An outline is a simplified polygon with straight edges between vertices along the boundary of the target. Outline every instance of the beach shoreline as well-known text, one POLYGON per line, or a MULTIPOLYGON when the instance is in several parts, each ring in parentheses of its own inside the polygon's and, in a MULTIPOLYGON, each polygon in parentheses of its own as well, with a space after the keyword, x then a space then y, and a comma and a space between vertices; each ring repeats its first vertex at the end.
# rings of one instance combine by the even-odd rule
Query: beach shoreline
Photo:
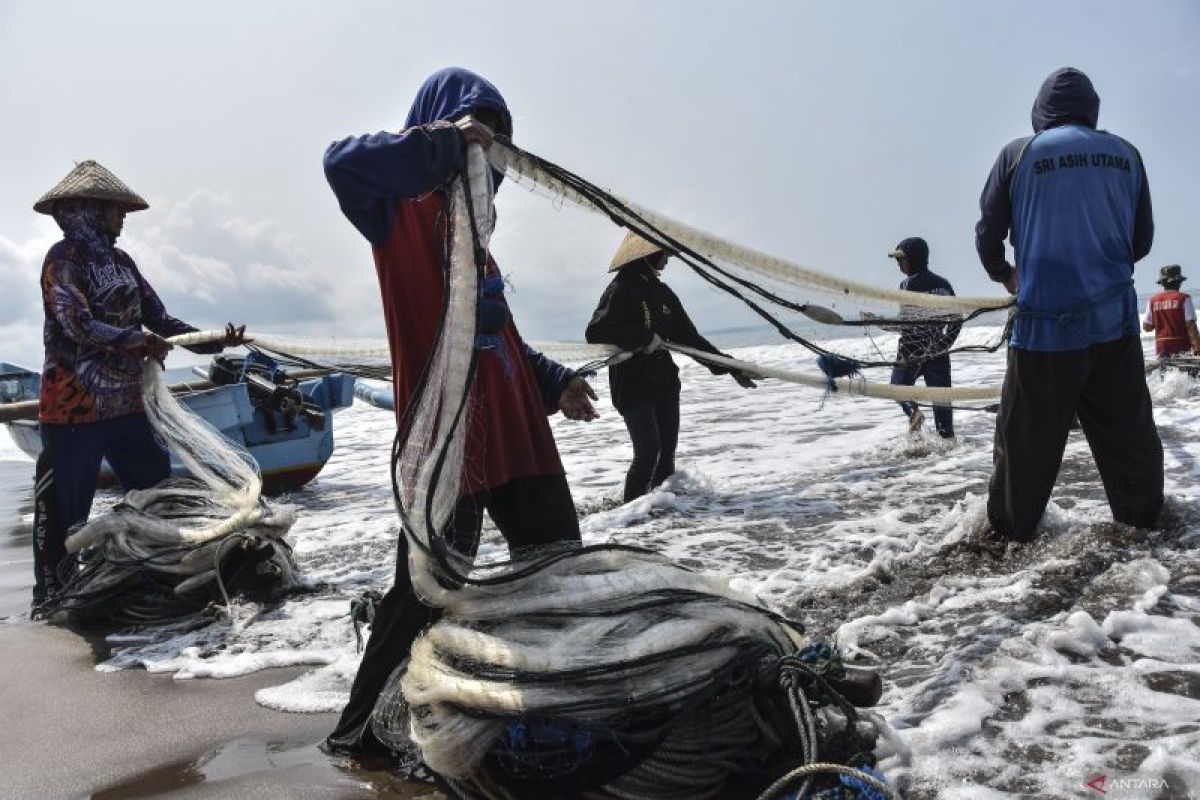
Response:
POLYGON ((103 644, 79 632, 27 620, 32 583, 31 531, 28 518, 32 510, 32 462, 0 458, 0 648, 0 707, 7 723, 0 727, 0 797, 45 800, 87 797, 102 800, 151 797, 360 798, 441 798, 431 786, 403 781, 388 773, 360 770, 326 756, 316 747, 336 723, 336 713, 295 714, 273 711, 255 703, 254 692, 304 674, 304 667, 265 670, 241 677, 218 680, 179 680, 137 669, 105 674, 94 669, 103 644))

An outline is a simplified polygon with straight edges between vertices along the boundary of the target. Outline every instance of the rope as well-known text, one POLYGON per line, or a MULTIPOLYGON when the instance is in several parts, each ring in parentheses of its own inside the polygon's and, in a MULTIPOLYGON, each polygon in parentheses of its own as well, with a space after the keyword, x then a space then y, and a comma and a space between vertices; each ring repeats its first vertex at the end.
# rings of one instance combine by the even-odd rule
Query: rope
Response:
MULTIPOLYGON (((956 401, 990 401, 1000 398, 1000 386, 970 387, 927 387, 892 385, 845 377, 834 380, 835 390, 846 394, 893 400, 906 400, 946 406, 956 401)), ((699 350, 672 342, 664 342, 663 347, 704 362, 739 370, 753 377, 758 376, 825 390, 830 386, 829 378, 822 374, 802 372, 761 365, 699 350)), ((611 359, 625 352, 612 345, 585 345, 574 343, 539 342, 531 346, 554 357, 561 353, 600 360, 611 359)))
MULTIPOLYGON (((956 401, 978 402, 999 400, 1000 386, 972 387, 933 387, 903 386, 872 382, 859 378, 842 377, 834 380, 834 391, 852 395, 933 405, 950 406, 956 401)), ((830 387, 830 379, 823 375, 760 365, 707 352, 670 342, 663 342, 668 349, 704 362, 739 370, 745 373, 824 390, 830 387)), ((610 345, 596 345, 568 342, 529 342, 531 347, 559 361, 568 362, 587 361, 575 371, 583 375, 628 359, 635 354, 610 345)), ((325 347, 316 342, 305 345, 299 341, 280 337, 248 337, 255 346, 276 353, 344 354, 365 357, 387 351, 386 344, 362 340, 353 345, 333 341, 325 347)), ((172 343, 182 346, 223 340, 226 334, 222 329, 185 334, 169 339, 172 343)), ((366 377, 385 379, 390 375, 390 367, 377 369, 366 377), (375 374, 382 370, 386 375, 375 374)), ((316 362, 305 362, 305 366, 326 366, 316 362)))
MULTIPOLYGON (((790 262, 709 234, 614 195, 608 195, 631 214, 693 250, 710 258, 729 262, 766 277, 801 286, 818 287, 839 294, 850 294, 882 301, 959 312, 1003 309, 1013 304, 1009 297, 955 297, 887 289, 849 280, 790 262)), ((584 186, 595 188, 573 175, 575 186, 564 180, 564 170, 498 137, 488 151, 488 158, 496 167, 536 185, 579 206, 611 216, 611 210, 583 191, 584 186)))
MULTIPOLYGON (((244 338, 246 344, 252 344, 262 349, 297 355, 351 356, 359 358, 376 358, 390 362, 390 351, 385 340, 339 340, 315 341, 276 336, 247 333, 244 338)), ((226 331, 219 329, 209 329, 170 337, 167 341, 176 346, 186 347, 226 340, 226 331)))
MULTIPOLYGON (((820 323, 838 325, 878 325, 900 329, 946 325, 948 329, 936 334, 936 341, 949 347, 964 323, 984 313, 1012 306, 1013 299, 983 299, 963 318, 957 316, 934 319, 905 314, 904 307, 937 307, 974 302, 980 298, 957 298, 894 290, 879 289, 855 282, 840 281, 834 277, 803 268, 791 272, 792 282, 810 288, 817 285, 842 294, 881 298, 902 304, 901 316, 897 318, 874 317, 870 320, 852 322, 844 320, 836 311, 815 305, 794 303, 749 280, 741 278, 718 266, 712 258, 720 258, 786 282, 789 278, 777 269, 764 269, 762 261, 771 257, 712 237, 626 202, 557 165, 508 145, 549 181, 563 186, 588 207, 609 217, 615 224, 624 227, 675 255, 704 280, 739 300, 776 329, 782 337, 796 342, 818 355, 834 355, 817 343, 797 333, 733 285, 738 285, 776 305, 801 313, 820 323), (700 252, 705 244, 689 245, 697 236, 710 243, 706 251, 714 253, 711 258, 700 252), (918 302, 912 298, 930 298, 918 302)), ((934 352, 900 354, 896 360, 860 363, 861 367, 919 363, 934 356, 956 352, 994 352, 1006 343, 1012 320, 1011 316, 1003 334, 991 345, 971 345, 934 352)), ((775 258, 774 268, 788 263, 775 258)))
MULTIPOLYGON (((819 774, 839 774, 851 777, 878 791, 888 800, 895 800, 897 796, 892 788, 872 775, 856 768, 829 762, 813 762, 791 770, 760 794, 757 800, 775 800, 798 779, 803 778, 810 781, 812 776, 819 774)), ((796 796, 802 798, 805 792, 801 791, 796 796)))

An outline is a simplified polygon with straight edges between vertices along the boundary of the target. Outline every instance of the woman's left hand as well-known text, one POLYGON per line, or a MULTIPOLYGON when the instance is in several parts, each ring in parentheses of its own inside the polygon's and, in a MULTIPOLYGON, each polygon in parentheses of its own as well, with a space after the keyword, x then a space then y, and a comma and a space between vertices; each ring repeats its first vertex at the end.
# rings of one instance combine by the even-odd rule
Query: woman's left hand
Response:
POLYGON ((562 393, 559 400, 559 408, 567 419, 579 421, 593 421, 598 415, 591 401, 596 400, 597 396, 586 380, 581 377, 573 377, 562 393))

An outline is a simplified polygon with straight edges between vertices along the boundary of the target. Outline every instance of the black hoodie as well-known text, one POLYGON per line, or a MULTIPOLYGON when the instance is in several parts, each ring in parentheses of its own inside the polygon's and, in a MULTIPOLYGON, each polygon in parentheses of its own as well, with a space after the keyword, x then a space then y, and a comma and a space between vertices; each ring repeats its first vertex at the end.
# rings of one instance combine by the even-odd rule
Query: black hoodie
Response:
MULTIPOLYGON (((636 351, 647 345, 655 334, 664 340, 716 354, 721 352, 699 334, 674 292, 658 278, 651 266, 643 260, 622 268, 603 294, 585 333, 587 342, 613 344, 625 350, 636 351)), ((619 412, 639 403, 668 401, 679 397, 680 388, 678 371, 668 351, 661 348, 650 354, 637 352, 626 361, 608 368, 612 402, 619 412)), ((729 370, 705 364, 713 374, 726 374, 729 370)))

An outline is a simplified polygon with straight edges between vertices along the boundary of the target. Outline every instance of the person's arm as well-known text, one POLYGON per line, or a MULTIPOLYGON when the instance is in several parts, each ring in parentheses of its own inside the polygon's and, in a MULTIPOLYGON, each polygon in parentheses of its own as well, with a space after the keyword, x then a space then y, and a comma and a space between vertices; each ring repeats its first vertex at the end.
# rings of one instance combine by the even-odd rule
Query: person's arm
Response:
POLYGON ((1154 235, 1154 226, 1152 205, 1147 174, 1139 151, 1130 144, 1135 154, 1141 177, 1141 183, 1136 205, 1132 245, 1132 258, 1135 263, 1147 255, 1152 247, 1154 235))
POLYGON ((963 323, 960 319, 944 323, 940 328, 937 341, 933 353, 938 354, 947 353, 953 346, 962 329, 963 323))
POLYGON ((1193 354, 1200 355, 1200 331, 1197 327, 1196 315, 1192 298, 1189 296, 1184 299, 1184 310, 1185 322, 1192 348, 1193 354))
POLYGON ((1011 185, 1016 166, 1032 138, 1015 140, 1005 147, 998 156, 986 181, 980 199, 980 219, 976 226, 976 248, 981 262, 991 279, 1004 285, 1015 294, 1016 280, 1015 268, 1006 259, 1004 242, 1009 233, 1012 213, 1010 195, 1011 185))
POLYGON ((463 132, 451 122, 440 122, 395 133, 384 131, 373 134, 350 137, 333 143, 326 150, 323 161, 325 174, 343 212, 355 227, 374 245, 379 246, 386 240, 397 200, 418 197, 445 183, 462 165, 465 153, 463 132))
POLYGON ((522 341, 524 352, 533 370, 546 413, 552 415, 559 410, 569 419, 577 421, 590 421, 597 418, 598 414, 591 402, 598 398, 584 377, 594 373, 580 373, 554 361, 522 341))
MULTIPOLYGON (((960 333, 963 326, 961 315, 954 315, 958 318, 944 323, 941 329, 935 352, 940 353, 946 353, 952 348, 960 333)), ((947 296, 956 296, 952 286, 948 281, 943 280, 943 284, 936 294, 947 296)))
POLYGON ((564 391, 576 374, 573 370, 549 358, 522 341, 525 356, 533 371, 546 412, 552 414, 559 410, 559 401, 564 391))
POLYGON ((1145 332, 1150 332, 1155 330, 1153 319, 1152 302, 1148 300, 1145 312, 1142 318, 1141 323, 1142 330, 1145 332))
POLYGON ((136 327, 123 328, 107 324, 94 318, 80 280, 78 266, 68 260, 54 260, 47 265, 43 274, 43 292, 48 313, 61 325, 67 337, 78 344, 91 348, 113 351, 130 351, 144 346, 146 336, 136 327))
MULTIPOLYGON (((677 296, 669 287, 665 287, 674 317, 675 330, 673 334, 678 343, 700 350, 729 358, 728 354, 722 352, 702 336, 684 309, 677 296)), ((752 376, 740 370, 697 360, 714 375, 730 375, 742 388, 756 388, 753 378, 762 378, 756 375, 752 376)))
MULTIPOLYGON (((667 298, 671 307, 673 318, 673 337, 675 342, 692 348, 717 355, 726 356, 717 348, 701 335, 674 292, 667 287, 667 298)), ((728 368, 700 362, 714 374, 721 375, 730 372, 728 368)))
POLYGON ((1192 347, 1192 351, 1194 355, 1200 356, 1200 330, 1198 330, 1196 320, 1191 320, 1186 325, 1192 347))
MULTIPOLYGON (((168 314, 162 301, 153 288, 140 272, 130 257, 122 251, 117 251, 118 255, 133 273, 138 284, 141 299, 142 319, 143 326, 164 339, 183 334, 195 332, 196 328, 168 314)), ((231 323, 226 326, 226 336, 224 340, 191 345, 185 345, 185 349, 198 354, 214 354, 222 352, 223 348, 243 344, 244 325, 238 327, 231 323)), ((170 349, 169 343, 165 349, 170 349)))
MULTIPOLYGON (((136 267, 132 260, 125 253, 119 253, 136 277, 141 298, 142 316, 142 325, 164 339, 183 334, 195 332, 196 328, 168 314, 162 301, 153 288, 136 267)), ((216 354, 222 352, 225 347, 240 343, 241 334, 231 323, 227 328, 226 340, 189 345, 184 348, 196 354, 216 354)))
POLYGON ((641 304, 635 292, 615 280, 607 288, 601 298, 585 331, 585 341, 594 344, 612 344, 626 351, 637 351, 650 342, 654 333, 641 311, 641 304))

